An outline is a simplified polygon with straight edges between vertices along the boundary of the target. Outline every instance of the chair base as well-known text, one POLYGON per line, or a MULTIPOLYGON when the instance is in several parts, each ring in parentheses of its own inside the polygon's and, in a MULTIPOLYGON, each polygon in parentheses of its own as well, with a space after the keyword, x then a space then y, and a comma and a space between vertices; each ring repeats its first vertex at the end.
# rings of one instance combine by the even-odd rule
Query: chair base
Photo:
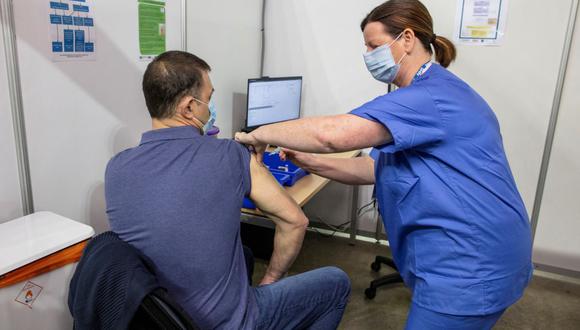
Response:
MULTIPOLYGON (((370 286, 365 290, 365 296, 369 299, 375 298, 377 288, 383 286, 398 283, 402 283, 403 280, 399 273, 393 273, 395 274, 390 274, 377 279, 370 282, 370 286)), ((381 256, 377 256, 374 261, 371 265, 371 269, 376 272, 380 271, 382 263, 392 268, 397 272, 397 268, 393 260, 389 258, 381 256)))

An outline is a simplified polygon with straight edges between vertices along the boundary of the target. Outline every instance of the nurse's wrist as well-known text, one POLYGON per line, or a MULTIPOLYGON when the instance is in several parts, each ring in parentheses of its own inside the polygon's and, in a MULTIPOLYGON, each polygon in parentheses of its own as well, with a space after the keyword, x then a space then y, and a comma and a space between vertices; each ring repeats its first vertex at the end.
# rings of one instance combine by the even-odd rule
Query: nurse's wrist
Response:
POLYGON ((309 153, 304 153, 304 154, 307 158, 304 162, 304 169, 309 172, 314 174, 318 174, 320 170, 320 168, 323 163, 321 163, 320 157, 317 156, 317 154, 309 153))
POLYGON ((264 132, 265 128, 262 126, 251 132, 250 134, 254 139, 257 142, 255 143, 264 144, 268 144, 265 140, 264 136, 264 132))

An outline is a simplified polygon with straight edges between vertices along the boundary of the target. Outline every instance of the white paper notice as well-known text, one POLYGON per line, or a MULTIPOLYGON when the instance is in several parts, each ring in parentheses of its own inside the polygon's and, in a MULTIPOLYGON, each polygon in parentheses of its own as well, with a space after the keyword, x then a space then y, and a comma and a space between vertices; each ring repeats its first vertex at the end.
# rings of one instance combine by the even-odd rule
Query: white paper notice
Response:
POLYGON ((499 45, 504 35, 507 15, 508 4, 508 0, 458 0, 455 37, 455 41, 459 44, 468 45, 499 45))

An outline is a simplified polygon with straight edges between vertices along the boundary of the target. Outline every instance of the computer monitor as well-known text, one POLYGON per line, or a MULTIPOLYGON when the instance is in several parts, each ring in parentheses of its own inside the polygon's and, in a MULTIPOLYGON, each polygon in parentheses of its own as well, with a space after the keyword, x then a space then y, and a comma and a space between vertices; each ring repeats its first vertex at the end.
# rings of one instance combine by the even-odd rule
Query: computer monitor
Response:
POLYGON ((246 129, 252 129, 263 125, 296 119, 300 117, 301 98, 302 86, 302 77, 282 77, 278 78, 270 78, 248 79, 248 91, 246 121, 246 129))

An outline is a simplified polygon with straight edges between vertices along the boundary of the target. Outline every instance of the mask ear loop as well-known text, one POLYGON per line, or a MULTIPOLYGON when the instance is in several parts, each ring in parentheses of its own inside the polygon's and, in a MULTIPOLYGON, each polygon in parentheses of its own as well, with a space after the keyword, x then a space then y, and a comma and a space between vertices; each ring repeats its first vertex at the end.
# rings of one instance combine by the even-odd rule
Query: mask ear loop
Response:
POLYGON ((404 54, 401 58, 397 65, 400 65, 406 57, 407 55, 407 53, 404 53, 404 54))
MULTIPOLYGON (((400 66, 404 59, 405 59, 407 55, 406 51, 398 62, 397 65, 400 66)), ((404 33, 404 31, 399 34, 399 35, 389 46, 390 49, 391 47, 391 45, 395 43, 395 42, 399 40, 404 33)), ((400 70, 395 77, 400 73, 400 70)), ((392 53, 392 48, 391 50, 391 55, 392 53)))
MULTIPOLYGON (((199 124, 201 124, 202 128, 205 124, 198 118, 197 118, 193 110, 190 105, 188 107, 193 114, 193 119, 199 124)), ((195 98, 193 98, 193 99, 190 103, 194 101, 196 101, 202 103, 204 103, 203 102, 195 98)))
MULTIPOLYGON (((404 33, 404 31, 403 31, 388 45, 389 49, 391 49, 391 46, 397 41, 401 38, 404 33)), ((404 53, 404 54, 398 62, 397 65, 400 65, 405 57, 407 56, 407 53, 404 53)), ((391 51, 392 53, 392 50, 391 51)))
POLYGON ((404 33, 404 31, 400 33, 388 46, 390 48, 395 42, 399 40, 404 33))

